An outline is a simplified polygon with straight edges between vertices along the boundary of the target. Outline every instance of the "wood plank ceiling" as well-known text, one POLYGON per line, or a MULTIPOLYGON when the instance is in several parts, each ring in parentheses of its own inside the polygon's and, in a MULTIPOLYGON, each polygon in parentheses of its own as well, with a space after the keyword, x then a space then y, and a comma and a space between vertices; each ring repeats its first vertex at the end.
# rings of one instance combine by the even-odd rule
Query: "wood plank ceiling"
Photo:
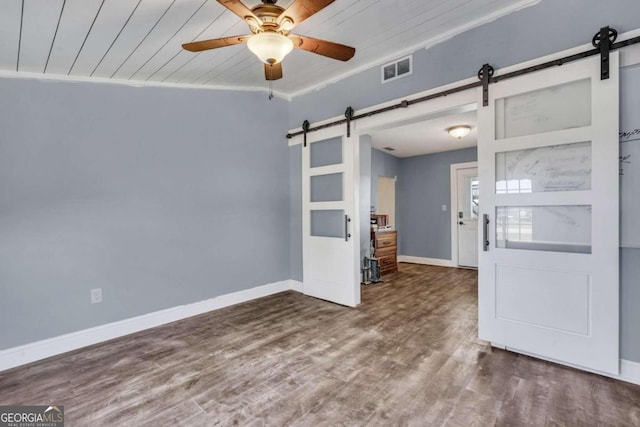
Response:
MULTIPOLYGON (((180 49, 183 42, 249 33, 247 25, 214 0, 1 0, 0 5, 0 72, 5 75, 13 73, 41 73, 79 78, 109 79, 137 84, 144 83, 160 83, 248 88, 266 87, 262 66, 257 58, 243 45, 194 54, 180 49)), ((485 21, 535 3, 540 0, 337 0, 296 29, 297 33, 347 44, 357 48, 356 56, 347 64, 301 51, 294 51, 283 61, 284 79, 276 82, 273 89, 290 97, 364 67, 381 63, 409 50, 414 50, 440 39, 444 34, 453 35, 485 21)), ((260 0, 246 0, 245 4, 250 7, 257 5, 260 0)), ((292 0, 281 0, 278 4, 286 8, 292 0)))

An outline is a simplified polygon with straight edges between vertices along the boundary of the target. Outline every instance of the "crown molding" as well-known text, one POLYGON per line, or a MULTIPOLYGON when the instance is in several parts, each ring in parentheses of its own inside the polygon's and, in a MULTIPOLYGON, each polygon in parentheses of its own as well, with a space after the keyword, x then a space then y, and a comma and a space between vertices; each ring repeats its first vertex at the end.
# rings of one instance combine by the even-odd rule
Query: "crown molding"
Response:
MULTIPOLYGON (((215 85, 204 85, 180 83, 161 82, 151 81, 142 81, 79 76, 74 76, 51 74, 15 71, 0 70, 0 78, 15 79, 26 79, 78 83, 87 83, 106 84, 124 86, 139 88, 146 87, 200 90, 225 91, 260 92, 268 94, 270 90, 266 87, 248 86, 250 87, 215 85)), ((282 92, 273 90, 274 97, 288 101, 292 100, 288 95, 282 92)))

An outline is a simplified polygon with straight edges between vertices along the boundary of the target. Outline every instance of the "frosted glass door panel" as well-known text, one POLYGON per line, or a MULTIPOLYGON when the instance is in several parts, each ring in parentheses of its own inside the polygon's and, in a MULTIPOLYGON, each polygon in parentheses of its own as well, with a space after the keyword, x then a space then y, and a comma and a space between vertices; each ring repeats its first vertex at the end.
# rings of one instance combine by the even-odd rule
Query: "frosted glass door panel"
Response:
POLYGON ((343 174, 341 173, 312 176, 310 182, 311 187, 310 190, 311 202, 318 202, 339 201, 343 201, 343 174))
POLYGON ((591 142, 576 143, 496 153, 496 194, 516 194, 561 191, 585 191, 591 189, 591 177, 592 165, 591 142))
POLYGON ((310 144, 310 167, 312 168, 340 164, 343 162, 343 146, 341 136, 329 139, 310 144))
POLYGON ((591 125, 591 79, 586 79, 503 98, 496 99, 495 103, 496 131, 496 139, 509 138, 582 127, 591 125))
POLYGON ((345 223, 346 219, 344 210, 310 210, 311 218, 310 217, 311 232, 311 236, 320 237, 345 238, 345 223))
POLYGON ((532 206, 510 207, 496 207, 496 246, 499 248, 581 253, 591 253, 591 206, 577 205, 575 206, 532 206))

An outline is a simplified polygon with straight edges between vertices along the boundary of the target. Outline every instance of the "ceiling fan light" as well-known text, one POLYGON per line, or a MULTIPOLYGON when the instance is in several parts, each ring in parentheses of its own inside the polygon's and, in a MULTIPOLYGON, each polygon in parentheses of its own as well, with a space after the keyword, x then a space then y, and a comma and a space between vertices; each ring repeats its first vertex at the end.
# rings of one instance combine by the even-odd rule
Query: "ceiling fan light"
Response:
POLYGON ((466 136, 470 133, 471 129, 471 127, 467 125, 459 125, 448 128, 447 131, 449 135, 457 139, 460 139, 466 136))
POLYGON ((292 51, 294 46, 292 41, 288 38, 278 33, 272 32, 263 32, 253 35, 247 42, 248 48, 264 63, 273 65, 282 61, 286 55, 292 51))

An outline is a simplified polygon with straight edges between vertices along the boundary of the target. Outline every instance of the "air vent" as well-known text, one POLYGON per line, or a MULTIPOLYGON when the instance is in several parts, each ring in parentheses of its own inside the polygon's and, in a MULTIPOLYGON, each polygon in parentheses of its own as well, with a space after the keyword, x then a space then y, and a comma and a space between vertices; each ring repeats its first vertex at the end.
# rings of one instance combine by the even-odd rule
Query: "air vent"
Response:
POLYGON ((398 79, 412 74, 412 55, 399 59, 391 63, 386 64, 381 67, 382 83, 384 83, 398 79))
POLYGON ((394 151, 396 150, 392 147, 383 147, 384 150, 389 151, 394 151))

